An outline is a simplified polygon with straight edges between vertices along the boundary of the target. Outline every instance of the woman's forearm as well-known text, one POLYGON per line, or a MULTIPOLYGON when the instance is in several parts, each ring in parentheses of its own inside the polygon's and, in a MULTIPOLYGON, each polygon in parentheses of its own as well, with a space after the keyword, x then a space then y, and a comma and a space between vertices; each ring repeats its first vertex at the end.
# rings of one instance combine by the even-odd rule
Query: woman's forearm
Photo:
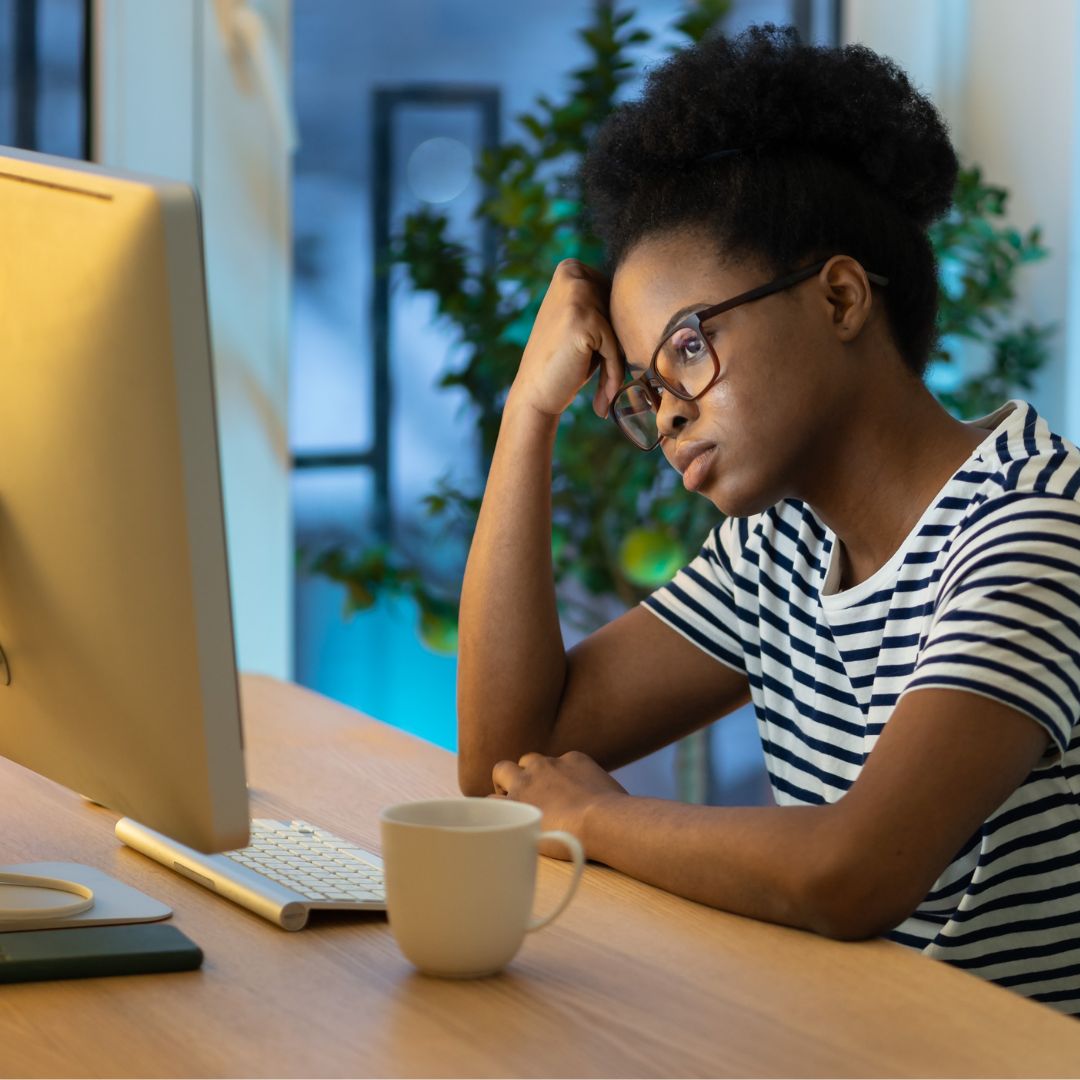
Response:
POLYGON ((588 857, 657 887, 722 910, 841 938, 867 937, 881 931, 880 921, 889 922, 890 916, 859 908, 857 873, 846 856, 838 806, 728 808, 691 805, 659 799, 615 795, 596 800, 585 817, 585 844, 588 857))
POLYGON ((491 792, 491 768, 501 758, 516 759, 527 751, 542 749, 553 724, 565 678, 566 662, 555 598, 551 549, 551 462, 558 419, 515 400, 513 390, 508 398, 464 578, 460 610, 458 689, 459 743, 459 780, 466 795, 491 792))

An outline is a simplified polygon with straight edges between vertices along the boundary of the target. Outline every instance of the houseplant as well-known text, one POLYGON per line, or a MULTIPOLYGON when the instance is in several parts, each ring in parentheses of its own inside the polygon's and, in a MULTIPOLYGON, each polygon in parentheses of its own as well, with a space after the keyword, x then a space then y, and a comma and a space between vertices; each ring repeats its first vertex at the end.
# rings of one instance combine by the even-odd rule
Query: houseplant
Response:
MULTIPOLYGON (((493 452, 503 402, 555 264, 570 255, 596 265, 604 261, 600 246, 587 230, 574 176, 585 147, 635 69, 634 53, 652 37, 634 23, 633 13, 614 4, 599 4, 582 35, 590 60, 572 73, 570 91, 562 101, 540 96, 533 109, 517 118, 517 135, 483 157, 478 173, 488 192, 476 215, 497 224, 499 240, 496 264, 486 268, 449 237, 447 216, 430 207, 409 216, 394 245, 394 258, 404 264, 413 288, 434 294, 438 315, 462 347, 463 363, 442 375, 441 386, 462 388, 471 401, 484 460, 493 452)), ((611 425, 598 424, 583 394, 560 424, 554 459, 552 551, 563 616, 571 627, 585 633, 607 619, 613 607, 628 606, 671 577, 717 520, 715 508, 683 491, 675 474, 628 448, 611 425)), ((942 401, 958 415, 971 416, 990 410, 1016 389, 1028 390, 1045 359, 1052 328, 1014 319, 1015 278, 1022 265, 1045 256, 1038 227, 1024 235, 1004 223, 1008 192, 985 181, 977 165, 961 169, 952 212, 930 229, 941 270, 940 345, 930 372, 942 401), (985 358, 956 372, 958 352, 985 358)), ((382 594, 411 597, 417 604, 421 638, 436 651, 454 652, 460 562, 447 573, 421 555, 433 535, 464 552, 478 513, 481 491, 464 491, 444 480, 424 501, 427 518, 414 545, 402 539, 357 551, 338 545, 316 554, 311 568, 345 585, 347 614, 366 609, 382 594)), ((684 41, 697 41, 721 22, 730 0, 696 0, 672 27, 684 41)))
MULTIPOLYGON (((555 264, 571 255, 598 266, 604 252, 588 230, 576 183, 576 169, 587 144, 637 66, 634 54, 652 38, 616 4, 599 4, 582 35, 590 60, 572 73, 566 98, 538 97, 533 109, 517 118, 516 135, 484 156, 477 173, 487 191, 476 216, 496 224, 499 240, 496 262, 488 268, 449 236, 447 216, 430 207, 408 216, 394 246, 394 258, 405 266, 413 288, 433 294, 439 316, 461 347, 462 362, 442 375, 441 386, 463 389, 471 403, 484 459, 493 453, 502 406, 555 264)), ((684 493, 673 470, 657 469, 653 458, 634 452, 610 425, 596 422, 587 395, 581 395, 560 422, 554 457, 552 554, 561 612, 569 628, 585 634, 671 577, 690 557, 718 516, 709 502, 684 493)), ((940 345, 931 365, 931 386, 957 415, 972 416, 989 411, 1017 389, 1028 390, 1045 359, 1052 329, 1015 318, 1015 278, 1023 264, 1046 256, 1037 227, 1023 234, 1005 223, 1008 192, 985 181, 977 165, 960 171, 952 211, 930 229, 941 270, 940 345)), ((410 597, 417 605, 420 636, 429 647, 451 653, 456 647, 457 600, 464 555, 479 509, 481 492, 461 490, 446 479, 424 500, 426 515, 410 545, 407 531, 390 543, 353 550, 339 545, 319 553, 310 566, 345 586, 347 614, 368 608, 382 595, 410 597), (435 536, 444 555, 447 544, 456 545, 456 556, 437 565, 423 556, 435 536)), ((718 25, 729 7, 727 0, 697 0, 672 27, 683 41, 696 41, 718 25)), ((700 790, 700 754, 682 755, 683 792, 700 790)))

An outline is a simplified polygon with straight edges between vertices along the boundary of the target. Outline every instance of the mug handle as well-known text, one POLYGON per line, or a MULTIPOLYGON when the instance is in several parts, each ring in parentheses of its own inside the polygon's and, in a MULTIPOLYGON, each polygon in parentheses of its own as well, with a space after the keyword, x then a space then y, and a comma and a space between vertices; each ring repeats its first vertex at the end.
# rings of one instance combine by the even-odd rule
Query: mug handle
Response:
POLYGON ((567 891, 552 913, 542 917, 532 917, 526 928, 529 932, 537 930, 553 921, 566 907, 575 893, 584 868, 585 860, 584 851, 578 839, 570 833, 563 831, 547 831, 540 834, 539 840, 555 840, 564 844, 570 852, 574 865, 574 873, 567 891))

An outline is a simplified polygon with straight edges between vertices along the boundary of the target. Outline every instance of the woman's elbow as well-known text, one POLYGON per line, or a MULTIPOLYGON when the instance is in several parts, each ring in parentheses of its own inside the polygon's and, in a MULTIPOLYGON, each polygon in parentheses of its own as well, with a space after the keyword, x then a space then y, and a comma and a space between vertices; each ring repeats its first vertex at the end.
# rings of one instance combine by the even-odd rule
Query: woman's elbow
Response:
POLYGON ((913 913, 917 906, 895 882, 879 879, 867 873, 864 865, 824 874, 812 884, 806 909, 809 915, 809 929, 823 936, 842 941, 860 941, 882 936, 900 924, 913 913))
POLYGON ((457 764, 458 785, 462 795, 470 797, 481 797, 491 794, 494 790, 491 774, 492 766, 478 759, 474 756, 459 752, 457 764))

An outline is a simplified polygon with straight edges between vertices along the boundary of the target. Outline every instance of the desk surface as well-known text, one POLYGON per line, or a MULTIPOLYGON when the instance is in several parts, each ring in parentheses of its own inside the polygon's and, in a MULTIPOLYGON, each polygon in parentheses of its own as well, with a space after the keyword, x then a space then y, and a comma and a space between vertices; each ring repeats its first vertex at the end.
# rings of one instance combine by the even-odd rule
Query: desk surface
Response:
MULTIPOLYGON (((776 1076, 1080 1076, 1080 1024, 971 976, 884 941, 844 944, 722 913, 675 897, 598 866, 587 867, 578 895, 554 926, 529 937, 510 969, 498 977, 474 982, 441 981, 417 975, 396 950, 383 916, 324 917, 299 933, 287 933, 118 844, 111 831, 116 816, 2 759, 0 788, 4 793, 5 861, 76 860, 95 865, 174 907, 174 923, 202 946, 207 958, 200 972, 7 986, 0 994, 0 1073, 21 1076, 776 1076)), ((378 850, 377 809, 393 801, 457 794, 453 756, 298 687, 248 676, 243 691, 254 816, 304 817, 378 850)), ((569 865, 542 859, 537 910, 550 906, 565 887, 569 865)))

